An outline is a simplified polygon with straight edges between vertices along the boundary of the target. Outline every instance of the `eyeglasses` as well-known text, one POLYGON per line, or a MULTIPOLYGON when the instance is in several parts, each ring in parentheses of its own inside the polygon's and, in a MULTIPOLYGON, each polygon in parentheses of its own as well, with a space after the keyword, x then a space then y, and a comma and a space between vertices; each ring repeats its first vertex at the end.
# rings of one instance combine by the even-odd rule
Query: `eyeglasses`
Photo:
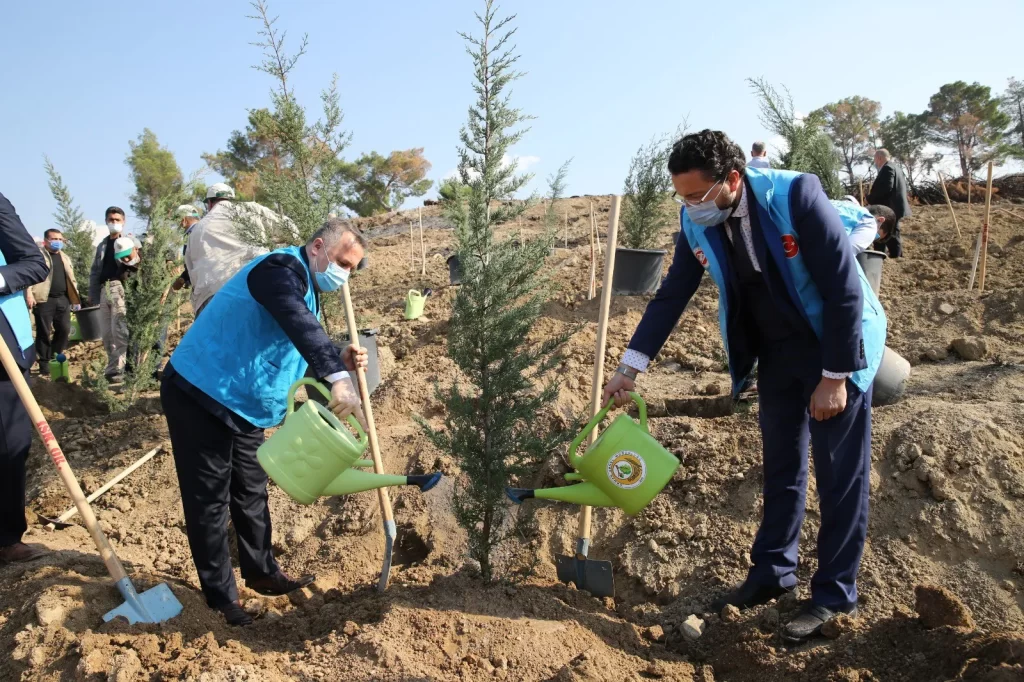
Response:
MULTIPOLYGON (((693 201, 681 196, 676 192, 673 193, 673 200, 688 207, 694 207, 706 201, 713 190, 714 190, 715 186, 722 185, 719 190, 719 195, 724 187, 723 181, 720 180, 713 185, 699 200, 693 201)), ((717 199, 718 194, 716 194, 712 200, 717 199)))

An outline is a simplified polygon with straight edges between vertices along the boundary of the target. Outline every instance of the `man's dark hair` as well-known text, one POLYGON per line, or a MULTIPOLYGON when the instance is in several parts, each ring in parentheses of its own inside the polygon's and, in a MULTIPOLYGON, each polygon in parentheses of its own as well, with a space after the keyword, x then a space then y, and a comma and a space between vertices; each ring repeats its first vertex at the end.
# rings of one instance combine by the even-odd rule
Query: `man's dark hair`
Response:
POLYGON ((60 229, 54 228, 50 228, 44 231, 44 240, 49 238, 51 234, 55 234, 59 235, 63 238, 63 234, 60 229))
POLYGON ((895 213, 890 207, 876 204, 867 206, 866 208, 872 216, 881 217, 885 220, 880 227, 887 234, 891 234, 897 220, 895 213))
POLYGON ((126 217, 124 210, 119 207, 115 206, 111 206, 106 209, 105 216, 105 220, 109 219, 111 215, 120 214, 123 219, 126 217))
POLYGON ((745 155, 741 148, 722 132, 706 129, 696 133, 686 135, 673 145, 668 161, 668 170, 673 176, 696 169, 702 171, 708 180, 715 181, 722 180, 732 170, 743 172, 746 165, 745 155))

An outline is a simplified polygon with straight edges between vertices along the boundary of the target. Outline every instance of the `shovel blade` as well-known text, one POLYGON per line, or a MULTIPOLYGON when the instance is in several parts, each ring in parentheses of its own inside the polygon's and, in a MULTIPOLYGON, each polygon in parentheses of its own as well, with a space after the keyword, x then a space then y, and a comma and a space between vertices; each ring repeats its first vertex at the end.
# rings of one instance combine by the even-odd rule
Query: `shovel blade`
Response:
POLYGON ((614 597, 614 581, 612 563, 608 561, 592 560, 575 556, 556 555, 556 571, 558 579, 565 583, 574 583, 578 589, 588 592, 596 597, 614 597))
POLYGON ((388 585, 393 559, 394 544, 397 534, 396 523, 392 520, 384 522, 385 538, 385 554, 381 573, 378 585, 378 591, 382 592, 386 590, 388 585))
POLYGON ((103 615, 103 619, 106 623, 119 616, 126 618, 130 624, 140 623, 158 623, 172 618, 180 614, 183 608, 181 604, 166 583, 162 583, 140 594, 136 592, 134 587, 127 577, 117 583, 117 587, 126 600, 121 605, 103 615))

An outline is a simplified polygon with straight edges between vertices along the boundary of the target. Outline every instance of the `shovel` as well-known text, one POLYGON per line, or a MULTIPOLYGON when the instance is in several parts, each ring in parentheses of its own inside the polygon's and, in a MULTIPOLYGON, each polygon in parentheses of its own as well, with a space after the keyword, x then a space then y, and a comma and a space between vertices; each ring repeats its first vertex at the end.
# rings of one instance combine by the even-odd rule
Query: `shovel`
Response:
MULTIPOLYGON (((387 589, 393 558, 394 543, 397 534, 390 497, 386 488, 380 487, 377 491, 383 519, 385 539, 385 555, 378 587, 379 592, 387 589)), ((359 391, 367 427, 367 434, 372 457, 374 473, 379 474, 384 473, 366 377, 364 368, 357 366, 356 373, 359 391)), ((358 343, 358 330, 348 285, 342 287, 343 300, 349 337, 353 343, 358 343)))
MULTIPOLYGON (((588 558, 591 534, 592 508, 584 504, 581 508, 575 556, 556 555, 556 570, 558 579, 562 582, 575 584, 578 589, 587 591, 598 597, 614 597, 614 581, 611 561, 592 560, 588 558)), ((606 260, 600 306, 592 387, 590 414, 592 419, 600 411, 603 386, 603 372, 607 338, 607 332, 614 268, 621 197, 613 196, 605 250, 606 260)), ((596 425, 589 435, 588 445, 592 445, 599 435, 596 425)))
POLYGON ((182 606, 166 583, 162 583, 140 594, 136 590, 100 526, 61 450, 5 340, 0 336, 0 361, 6 371, 55 465, 62 480, 93 539, 110 575, 126 602, 102 616, 105 623, 120 615, 132 623, 158 623, 177 616, 182 610, 182 606))

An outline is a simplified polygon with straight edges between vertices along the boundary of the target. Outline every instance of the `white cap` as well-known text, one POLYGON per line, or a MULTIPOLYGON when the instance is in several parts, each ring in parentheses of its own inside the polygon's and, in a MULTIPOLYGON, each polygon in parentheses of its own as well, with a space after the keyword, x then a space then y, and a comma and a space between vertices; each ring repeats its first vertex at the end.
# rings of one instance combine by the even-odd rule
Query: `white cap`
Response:
POLYGON ((852 195, 846 195, 842 198, 846 201, 851 202, 855 204, 860 205, 859 200, 858 202, 857 198, 852 195))
POLYGON ((207 200, 214 199, 234 199, 235 195, 234 191, 230 186, 225 183, 216 183, 208 187, 206 198, 207 200))
POLYGON ((116 260, 130 255, 133 249, 136 248, 136 241, 131 237, 124 236, 126 237, 120 237, 114 241, 114 253, 116 260))
POLYGON ((199 209, 193 205, 189 204, 183 204, 176 209, 175 213, 179 218, 190 217, 200 217, 199 209))

